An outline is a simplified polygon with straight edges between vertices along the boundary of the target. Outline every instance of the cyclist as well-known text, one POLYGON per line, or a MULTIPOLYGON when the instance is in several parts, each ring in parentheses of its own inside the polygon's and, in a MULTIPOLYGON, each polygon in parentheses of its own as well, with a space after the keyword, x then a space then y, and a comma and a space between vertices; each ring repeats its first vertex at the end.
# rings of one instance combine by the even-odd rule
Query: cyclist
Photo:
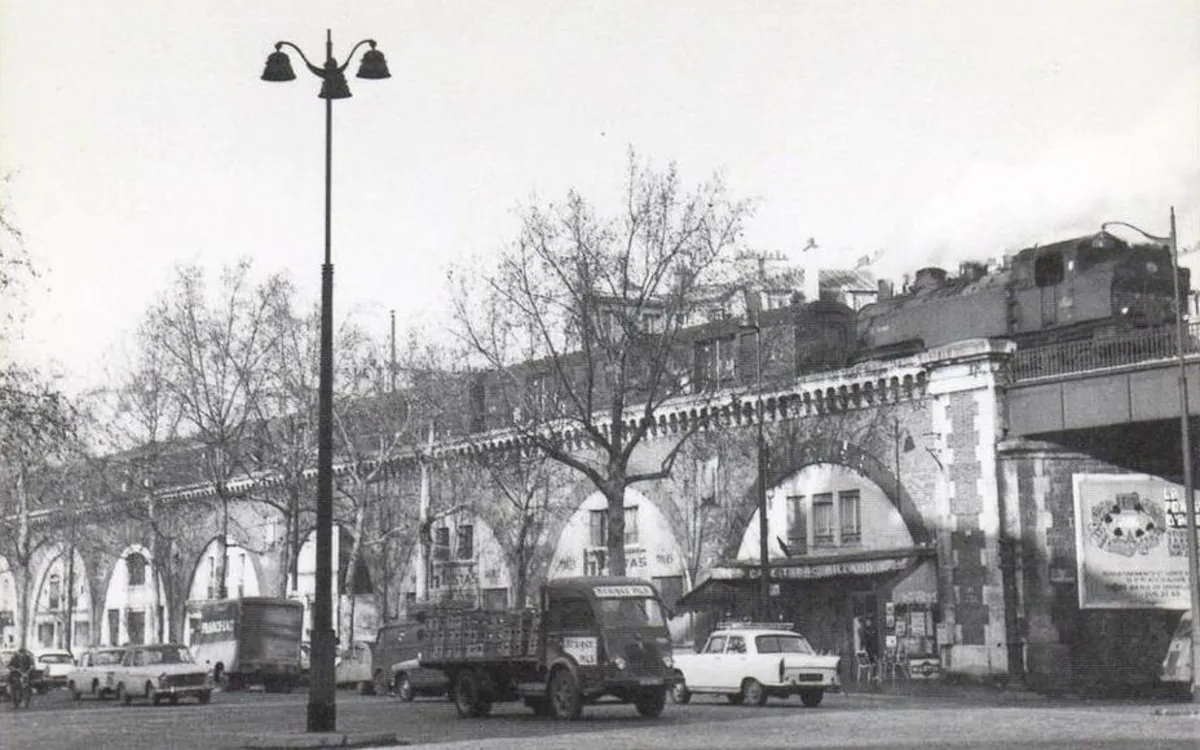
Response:
POLYGON ((32 687, 28 682, 30 673, 33 669, 35 664, 33 655, 22 646, 13 656, 8 663, 8 674, 9 690, 15 706, 19 705, 22 697, 20 686, 20 679, 25 678, 25 691, 31 691, 32 687))

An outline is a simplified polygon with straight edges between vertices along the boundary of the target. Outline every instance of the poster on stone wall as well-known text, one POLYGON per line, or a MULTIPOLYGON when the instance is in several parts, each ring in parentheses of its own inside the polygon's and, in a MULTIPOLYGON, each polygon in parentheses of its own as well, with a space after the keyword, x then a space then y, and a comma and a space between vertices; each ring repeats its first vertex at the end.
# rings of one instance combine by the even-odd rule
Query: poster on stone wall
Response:
POLYGON ((1136 608, 1187 609, 1189 599, 1186 524, 1181 487, 1152 476, 1124 474, 1076 474, 1074 478, 1074 490, 1078 592, 1081 609, 1132 609, 1136 608))

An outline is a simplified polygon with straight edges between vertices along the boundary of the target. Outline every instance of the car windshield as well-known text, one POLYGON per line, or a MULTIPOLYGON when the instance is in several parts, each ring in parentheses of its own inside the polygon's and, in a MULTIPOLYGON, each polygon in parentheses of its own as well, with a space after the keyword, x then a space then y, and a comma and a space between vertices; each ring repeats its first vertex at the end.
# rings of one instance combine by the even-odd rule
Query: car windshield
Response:
POLYGON ((97 666, 121 664, 123 655, 123 651, 104 651, 100 652, 96 652, 93 657, 93 664, 97 666))
POLYGON ((147 649, 144 652, 144 664, 148 665, 159 664, 193 663, 189 652, 185 649, 180 647, 161 647, 163 648, 147 649))
POLYGON ((655 598, 615 598, 607 599, 599 598, 594 601, 602 623, 607 626, 663 627, 666 622, 661 605, 655 598))
POLYGON ((758 653, 790 653, 811 654, 816 652, 803 636, 795 635, 771 634, 773 635, 759 635, 755 640, 758 653))
POLYGON ((70 654, 61 654, 53 653, 51 654, 44 654, 38 657, 39 662, 47 664, 72 664, 73 660, 70 654))

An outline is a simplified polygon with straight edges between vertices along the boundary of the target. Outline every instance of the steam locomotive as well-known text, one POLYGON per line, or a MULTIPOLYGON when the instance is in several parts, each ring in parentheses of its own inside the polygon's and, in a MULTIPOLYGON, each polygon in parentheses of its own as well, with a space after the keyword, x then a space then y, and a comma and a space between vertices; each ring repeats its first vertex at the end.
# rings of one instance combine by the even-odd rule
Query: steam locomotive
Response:
MULTIPOLYGON (((1080 339, 1110 338, 1138 329, 1173 323, 1176 298, 1171 250, 1156 244, 1129 244, 1112 234, 1100 233, 1021 250, 1004 267, 991 272, 981 263, 964 263, 954 278, 938 267, 918 270, 910 287, 902 294, 886 295, 881 287, 880 299, 859 309, 855 319, 856 339, 850 361, 890 358, 965 339, 999 337, 1014 339, 1020 348, 1080 339)), ((1179 304, 1186 306, 1190 288, 1188 269, 1180 269, 1179 304)))
MULTIPOLYGON (((963 263, 955 277, 936 267, 922 268, 902 293, 891 294, 889 284, 881 283, 877 300, 856 311, 829 298, 793 307, 786 321, 795 331, 796 372, 809 372, 830 369, 859 362, 901 357, 957 341, 979 338, 1008 338, 1024 348, 1076 340, 1117 340, 1127 333, 1174 323, 1176 296, 1170 249, 1156 244, 1130 244, 1113 235, 1104 232, 1020 250, 993 270, 981 263, 963 263)), ((1190 275, 1187 269, 1179 269, 1179 303, 1184 310, 1190 294, 1190 275)))

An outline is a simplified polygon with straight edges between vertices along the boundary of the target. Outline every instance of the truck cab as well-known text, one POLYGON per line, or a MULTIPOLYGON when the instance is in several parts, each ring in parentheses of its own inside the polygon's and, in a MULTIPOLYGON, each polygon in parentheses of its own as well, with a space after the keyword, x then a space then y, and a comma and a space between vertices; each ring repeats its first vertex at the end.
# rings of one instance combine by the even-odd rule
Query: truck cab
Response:
MULTIPOLYGON (((607 579, 573 578, 548 582, 543 590, 544 606, 545 663, 552 674, 557 666, 573 673, 585 702, 608 694, 631 702, 643 695, 665 695, 666 686, 674 666, 665 610, 652 586, 636 579, 607 579)), ((552 698, 554 677, 550 677, 552 698)))

